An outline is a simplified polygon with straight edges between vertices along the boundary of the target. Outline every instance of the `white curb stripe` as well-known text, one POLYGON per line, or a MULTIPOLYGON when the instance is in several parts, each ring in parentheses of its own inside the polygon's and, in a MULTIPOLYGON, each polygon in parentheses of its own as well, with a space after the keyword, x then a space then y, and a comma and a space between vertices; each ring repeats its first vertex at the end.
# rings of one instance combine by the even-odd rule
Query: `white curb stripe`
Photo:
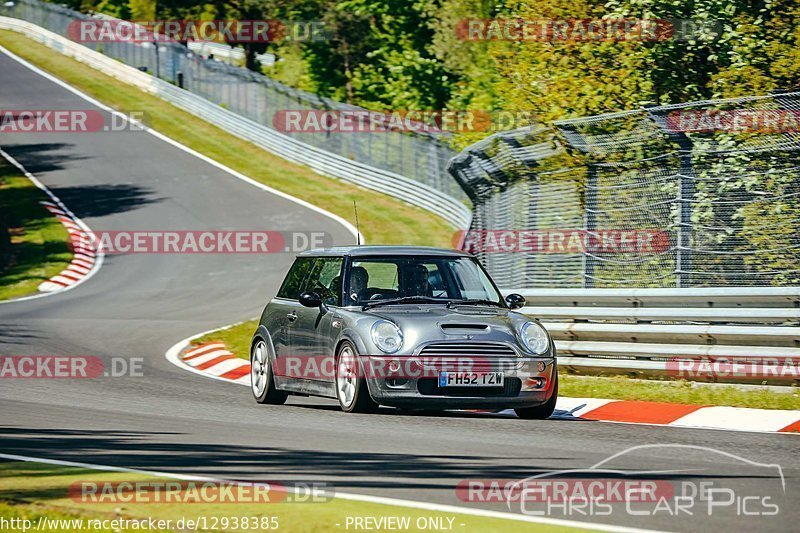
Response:
POLYGON ((721 406, 713 406, 700 409, 667 425, 682 427, 696 427, 716 429, 740 430, 743 426, 747 431, 768 432, 776 432, 786 427, 800 419, 800 412, 796 411, 741 408, 721 406))
POLYGON ((72 279, 74 281, 78 281, 83 276, 79 273, 77 273, 71 272, 67 270, 64 270, 59 273, 59 277, 64 277, 68 279, 72 279))
POLYGON ((73 261, 70 265, 66 270, 66 271, 71 272, 78 273, 76 274, 84 275, 90 272, 90 268, 82 267, 84 266, 76 265, 73 261))
POLYGON ((183 356, 184 359, 199 353, 206 351, 214 350, 219 349, 225 349, 225 344, 220 342, 216 343, 207 344, 197 348, 187 351, 183 356))
POLYGON ((73 285, 77 282, 75 280, 61 276, 62 275, 58 275, 53 277, 48 281, 55 283, 60 283, 68 286, 73 285))
POLYGON ((91 269, 92 265, 93 267, 93 262, 82 259, 75 257, 71 263, 71 264, 80 266, 82 267, 91 269))
POLYGON ((239 358, 235 358, 229 360, 223 361, 205 370, 207 372, 212 375, 219 376, 233 370, 243 366, 249 367, 249 362, 239 358))
POLYGON ((233 354, 226 350, 217 350, 201 355, 187 361, 184 361, 185 364, 195 367, 221 356, 233 356, 233 354))
POLYGON ((560 418, 579 418, 584 414, 614 401, 609 399, 585 398, 575 398, 559 397, 556 405, 557 415, 560 418))

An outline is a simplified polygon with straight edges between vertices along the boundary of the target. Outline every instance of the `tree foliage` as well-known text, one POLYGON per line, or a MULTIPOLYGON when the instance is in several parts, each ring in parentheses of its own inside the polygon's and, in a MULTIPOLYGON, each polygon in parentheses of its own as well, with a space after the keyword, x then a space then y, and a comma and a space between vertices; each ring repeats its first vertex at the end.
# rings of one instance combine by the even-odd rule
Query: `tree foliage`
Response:
POLYGON ((738 96, 800 87, 800 3, 793 0, 539 0, 213 0, 67 0, 69 7, 104 12, 124 18, 256 18, 292 21, 321 21, 330 33, 330 41, 290 41, 248 46, 248 67, 258 68, 253 55, 267 48, 279 57, 278 65, 267 73, 319 94, 375 109, 502 109, 531 111, 543 121, 627 109, 646 103, 664 104, 697 99, 738 96), (662 19, 690 21, 700 29, 691 37, 650 42, 622 41, 547 42, 467 41, 460 39, 456 30, 461 20, 472 19, 662 19))

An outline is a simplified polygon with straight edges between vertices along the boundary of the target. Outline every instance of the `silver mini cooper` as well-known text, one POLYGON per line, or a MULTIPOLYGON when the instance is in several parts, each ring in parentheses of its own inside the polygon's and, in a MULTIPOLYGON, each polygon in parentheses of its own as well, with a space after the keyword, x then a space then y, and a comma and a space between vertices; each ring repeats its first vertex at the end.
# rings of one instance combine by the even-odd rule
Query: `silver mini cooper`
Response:
POLYGON ((381 405, 410 409, 514 409, 520 418, 541 419, 551 416, 557 399, 558 387, 555 347, 549 335, 539 322, 513 310, 524 306, 524 297, 513 293, 504 298, 479 262, 469 253, 435 248, 390 246, 361 246, 315 250, 299 254, 276 295, 265 308, 250 348, 252 391, 258 403, 283 404, 289 395, 335 397, 345 412, 371 412, 381 405))

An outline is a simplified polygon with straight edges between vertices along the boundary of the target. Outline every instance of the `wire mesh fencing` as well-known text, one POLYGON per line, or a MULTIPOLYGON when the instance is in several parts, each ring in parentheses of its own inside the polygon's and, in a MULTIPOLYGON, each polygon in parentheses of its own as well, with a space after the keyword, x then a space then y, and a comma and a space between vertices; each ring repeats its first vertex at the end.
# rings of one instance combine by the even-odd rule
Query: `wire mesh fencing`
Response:
POLYGON ((448 169, 470 195, 475 210, 471 230, 465 235, 463 248, 475 251, 503 287, 653 287, 798 285, 800 276, 800 92, 767 96, 685 103, 557 122, 549 126, 533 126, 495 135, 471 146, 452 160, 448 169))

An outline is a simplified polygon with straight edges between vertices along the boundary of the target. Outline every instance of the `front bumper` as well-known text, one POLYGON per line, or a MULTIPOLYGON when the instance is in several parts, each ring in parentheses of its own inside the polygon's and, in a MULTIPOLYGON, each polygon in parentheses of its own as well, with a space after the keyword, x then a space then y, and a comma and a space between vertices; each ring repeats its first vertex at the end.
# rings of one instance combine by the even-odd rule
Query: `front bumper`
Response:
POLYGON ((408 356, 369 356, 363 358, 362 363, 369 391, 374 401, 387 406, 426 409, 500 409, 537 406, 546 402, 553 394, 556 364, 554 358, 499 358, 490 360, 486 358, 459 358, 457 362, 449 361, 420 361, 408 356), (439 372, 444 370, 482 372, 499 371, 503 372, 505 384, 501 387, 440 387, 438 381, 439 372), (399 362, 400 370, 393 371, 399 362))

